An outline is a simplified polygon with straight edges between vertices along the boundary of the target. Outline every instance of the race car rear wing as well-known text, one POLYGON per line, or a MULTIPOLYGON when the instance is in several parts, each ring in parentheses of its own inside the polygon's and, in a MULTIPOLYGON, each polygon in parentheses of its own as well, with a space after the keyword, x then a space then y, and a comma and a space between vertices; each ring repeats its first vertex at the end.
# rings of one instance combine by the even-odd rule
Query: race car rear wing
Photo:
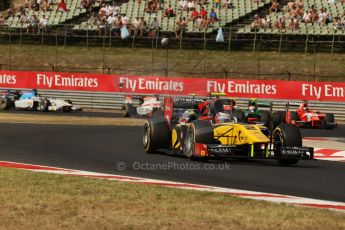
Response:
POLYGON ((289 102, 286 102, 285 108, 285 112, 288 113, 291 106, 292 107, 296 108, 299 107, 301 104, 301 102, 291 101, 287 101, 289 102))
POLYGON ((248 106, 252 105, 250 104, 254 102, 255 102, 258 108, 259 107, 264 107, 269 108, 271 106, 271 102, 267 101, 262 101, 254 99, 248 101, 248 106))
POLYGON ((198 104, 204 101, 204 100, 199 98, 195 98, 195 96, 191 97, 173 97, 175 98, 169 97, 165 97, 164 100, 164 118, 168 121, 169 125, 170 125, 174 112, 182 112, 188 110, 197 110, 198 108, 198 104))
POLYGON ((301 103, 299 102, 292 101, 288 101, 286 104, 287 106, 294 107, 299 107, 301 103))
POLYGON ((257 106, 260 107, 264 107, 269 108, 271 105, 271 103, 267 101, 257 101, 257 106))
POLYGON ((123 103, 128 104, 133 104, 133 99, 136 100, 145 100, 147 98, 156 98, 158 101, 159 96, 158 98, 158 95, 126 95, 125 98, 125 102, 123 103))

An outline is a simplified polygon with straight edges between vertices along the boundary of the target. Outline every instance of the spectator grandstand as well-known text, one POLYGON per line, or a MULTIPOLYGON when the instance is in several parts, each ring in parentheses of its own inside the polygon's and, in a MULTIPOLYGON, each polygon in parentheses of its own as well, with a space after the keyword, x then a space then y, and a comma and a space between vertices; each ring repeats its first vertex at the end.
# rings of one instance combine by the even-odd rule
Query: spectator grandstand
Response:
POLYGON ((255 15, 253 18, 252 24, 239 29, 238 33, 262 33, 277 34, 281 33, 292 34, 300 34, 304 35, 308 34, 315 35, 331 35, 336 34, 340 35, 345 34, 345 6, 344 1, 324 0, 298 0, 296 1, 290 1, 285 5, 281 6, 277 11, 273 11, 266 15, 255 15))
MULTIPOLYGON (((242 17, 249 15, 254 11, 256 11, 269 3, 269 0, 265 0, 264 2, 255 2, 251 0, 225 0, 222 5, 216 8, 215 0, 207 1, 195 0, 183 3, 183 1, 169 0, 162 2, 150 0, 146 1, 129 0, 129 1, 118 6, 104 5, 100 8, 98 15, 104 17, 104 16, 109 17, 109 13, 105 15, 101 12, 107 12, 109 7, 115 9, 119 7, 118 11, 113 12, 112 16, 128 17, 129 21, 133 22, 137 17, 142 18, 146 25, 151 25, 155 17, 158 17, 161 32, 173 32, 177 30, 176 26, 180 18, 187 18, 189 19, 185 28, 185 32, 192 32, 196 33, 201 32, 210 32, 217 28, 228 25, 232 22, 237 20, 242 17), (209 15, 213 9, 220 19, 216 21, 212 21, 209 15), (167 15, 167 9, 171 6, 174 15, 167 15), (198 15, 193 21, 192 17, 192 13, 195 8, 198 15), (206 14, 201 14, 204 8, 206 14), (202 24, 202 20, 206 20, 206 23, 202 24), (152 5, 156 5, 153 8, 152 5)), ((98 21, 85 21, 73 27, 74 30, 99 30, 99 18, 98 21)), ((150 30, 150 27, 143 26, 145 31, 150 30)), ((114 25, 108 23, 108 26, 111 30, 114 25)))
POLYGON ((5 41, 12 35, 12 40, 25 41, 21 37, 25 36, 26 41, 40 41, 40 43, 59 44, 58 37, 63 38, 63 44, 80 44, 84 39, 86 45, 93 44, 98 45, 108 43, 109 45, 118 44, 134 46, 134 39, 137 45, 152 43, 152 38, 156 39, 155 44, 156 48, 160 37, 175 38, 168 45, 181 48, 183 40, 185 46, 205 49, 207 43, 208 47, 226 49, 233 49, 256 50, 259 42, 260 49, 281 51, 284 43, 289 47, 284 50, 304 51, 309 52, 311 47, 315 50, 328 50, 332 52, 344 49, 345 19, 345 0, 202 0, 63 0, 26 0, 20 8, 9 8, 4 18, 0 16, 0 37, 5 41), (217 31, 222 26, 225 44, 215 44, 217 31), (116 43, 111 41, 124 39, 120 36, 124 28, 126 33, 132 38, 130 42, 124 40, 116 43), (36 34, 44 34, 45 38, 35 39, 36 34))
POLYGON ((55 26, 69 22, 77 18, 86 13, 86 9, 80 7, 80 0, 67 0, 63 1, 59 0, 53 1, 55 0, 34 0, 32 1, 26 1, 24 5, 19 8, 14 14, 9 14, 5 22, 5 26, 6 25, 11 29, 36 28, 38 29, 39 23, 41 21, 46 22, 43 26, 55 26), (65 3, 64 7, 62 3, 65 3))
POLYGON ((210 32, 220 27, 226 26, 243 17, 248 16, 262 8, 269 6, 269 0, 260 1, 246 0, 223 0, 220 5, 216 0, 193 0, 187 1, 169 0, 165 1, 151 0, 131 0, 122 3, 109 1, 81 0, 43 0, 38 0, 28 1, 14 13, 9 15, 5 22, 9 29, 18 29, 35 27, 42 18, 47 20, 46 26, 51 27, 69 23, 74 24, 73 30, 105 30, 111 30, 115 27, 113 17, 122 17, 126 16, 130 28, 137 17, 142 18, 145 23, 149 27, 144 30, 150 30, 150 26, 156 17, 159 22, 161 32, 175 32, 177 23, 180 18, 184 18, 189 19, 185 28, 185 32, 210 32), (167 15, 168 6, 170 6, 174 13, 167 15), (64 7, 60 8, 62 3, 67 3, 64 7), (217 20, 214 20, 214 15, 217 15, 217 20), (194 18, 191 17, 194 10, 194 18), (88 13, 88 17, 84 16, 88 13))

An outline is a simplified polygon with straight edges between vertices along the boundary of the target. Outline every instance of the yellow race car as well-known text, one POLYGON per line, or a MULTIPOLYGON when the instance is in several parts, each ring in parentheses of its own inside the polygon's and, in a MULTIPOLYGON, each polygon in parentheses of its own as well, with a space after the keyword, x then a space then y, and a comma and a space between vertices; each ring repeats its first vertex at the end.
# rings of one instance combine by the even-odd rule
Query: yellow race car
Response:
POLYGON ((200 120, 193 114, 193 120, 184 119, 184 115, 179 118, 180 122, 175 123, 171 122, 171 118, 168 114, 172 107, 171 106, 169 111, 165 111, 165 117, 155 118, 147 120, 144 126, 143 143, 145 152, 149 153, 153 153, 160 149, 164 149, 169 150, 192 159, 203 159, 213 157, 249 158, 270 159, 276 159, 279 164, 288 165, 295 164, 302 159, 313 159, 314 152, 313 148, 307 147, 302 147, 302 138, 298 127, 288 124, 281 124, 272 130, 262 125, 235 123, 228 122, 228 123, 213 124, 207 120, 200 120))

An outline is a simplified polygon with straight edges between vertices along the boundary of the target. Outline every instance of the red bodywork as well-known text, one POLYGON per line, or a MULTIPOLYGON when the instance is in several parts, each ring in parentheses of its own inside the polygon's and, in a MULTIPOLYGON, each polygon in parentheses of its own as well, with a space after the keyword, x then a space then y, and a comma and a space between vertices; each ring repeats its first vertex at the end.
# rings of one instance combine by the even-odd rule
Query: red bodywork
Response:
POLYGON ((206 144, 199 143, 195 143, 194 154, 194 156, 199 157, 207 157, 209 156, 208 149, 206 144))
POLYGON ((326 120, 326 114, 322 113, 319 111, 314 111, 310 109, 308 104, 307 102, 303 102, 296 111, 298 115, 299 120, 295 120, 291 119, 291 112, 287 110, 286 117, 286 123, 290 124, 294 124, 301 127, 306 127, 304 126, 312 127, 321 128, 324 124, 326 120))

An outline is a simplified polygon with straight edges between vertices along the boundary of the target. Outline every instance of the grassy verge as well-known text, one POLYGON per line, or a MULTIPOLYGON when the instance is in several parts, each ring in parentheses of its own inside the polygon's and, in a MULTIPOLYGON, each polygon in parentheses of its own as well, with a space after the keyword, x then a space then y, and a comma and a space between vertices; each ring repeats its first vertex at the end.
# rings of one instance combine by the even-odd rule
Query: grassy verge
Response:
POLYGON ((110 229, 126 228, 155 229, 167 228, 178 229, 182 228, 205 229, 213 228, 224 229, 345 229, 345 219, 344 213, 322 210, 304 208, 258 201, 247 200, 233 197, 229 195, 192 191, 155 186, 116 182, 96 179, 28 172, 14 169, 0 168, 0 226, 10 229, 110 229))
MULTIPOLYGON (((345 54, 332 54, 318 53, 314 54, 294 53, 262 52, 259 53, 239 51, 233 52, 219 51, 206 51, 205 53, 201 50, 169 50, 168 56, 169 76, 198 77, 206 77, 210 78, 226 76, 225 71, 237 73, 228 74, 227 77, 232 78, 258 79, 258 73, 267 75, 261 75, 259 79, 288 79, 288 73, 289 71, 291 80, 309 80, 332 81, 344 81, 345 62, 345 54), (344 77, 333 77, 338 75, 344 77)), ((1 55, 0 59, 0 63, 8 65, 11 63, 14 66, 28 66, 24 68, 13 67, 12 70, 40 70, 51 71, 51 65, 62 66, 68 68, 56 68, 57 71, 84 72, 103 73, 102 66, 113 68, 109 73, 118 74, 147 75, 155 75, 164 76, 166 63, 166 51, 161 49, 125 48, 107 47, 104 49, 101 47, 85 47, 69 46, 63 47, 32 45, 25 45, 21 46, 17 44, 9 45, 2 44, 0 47, 0 52, 7 55, 1 55)))

